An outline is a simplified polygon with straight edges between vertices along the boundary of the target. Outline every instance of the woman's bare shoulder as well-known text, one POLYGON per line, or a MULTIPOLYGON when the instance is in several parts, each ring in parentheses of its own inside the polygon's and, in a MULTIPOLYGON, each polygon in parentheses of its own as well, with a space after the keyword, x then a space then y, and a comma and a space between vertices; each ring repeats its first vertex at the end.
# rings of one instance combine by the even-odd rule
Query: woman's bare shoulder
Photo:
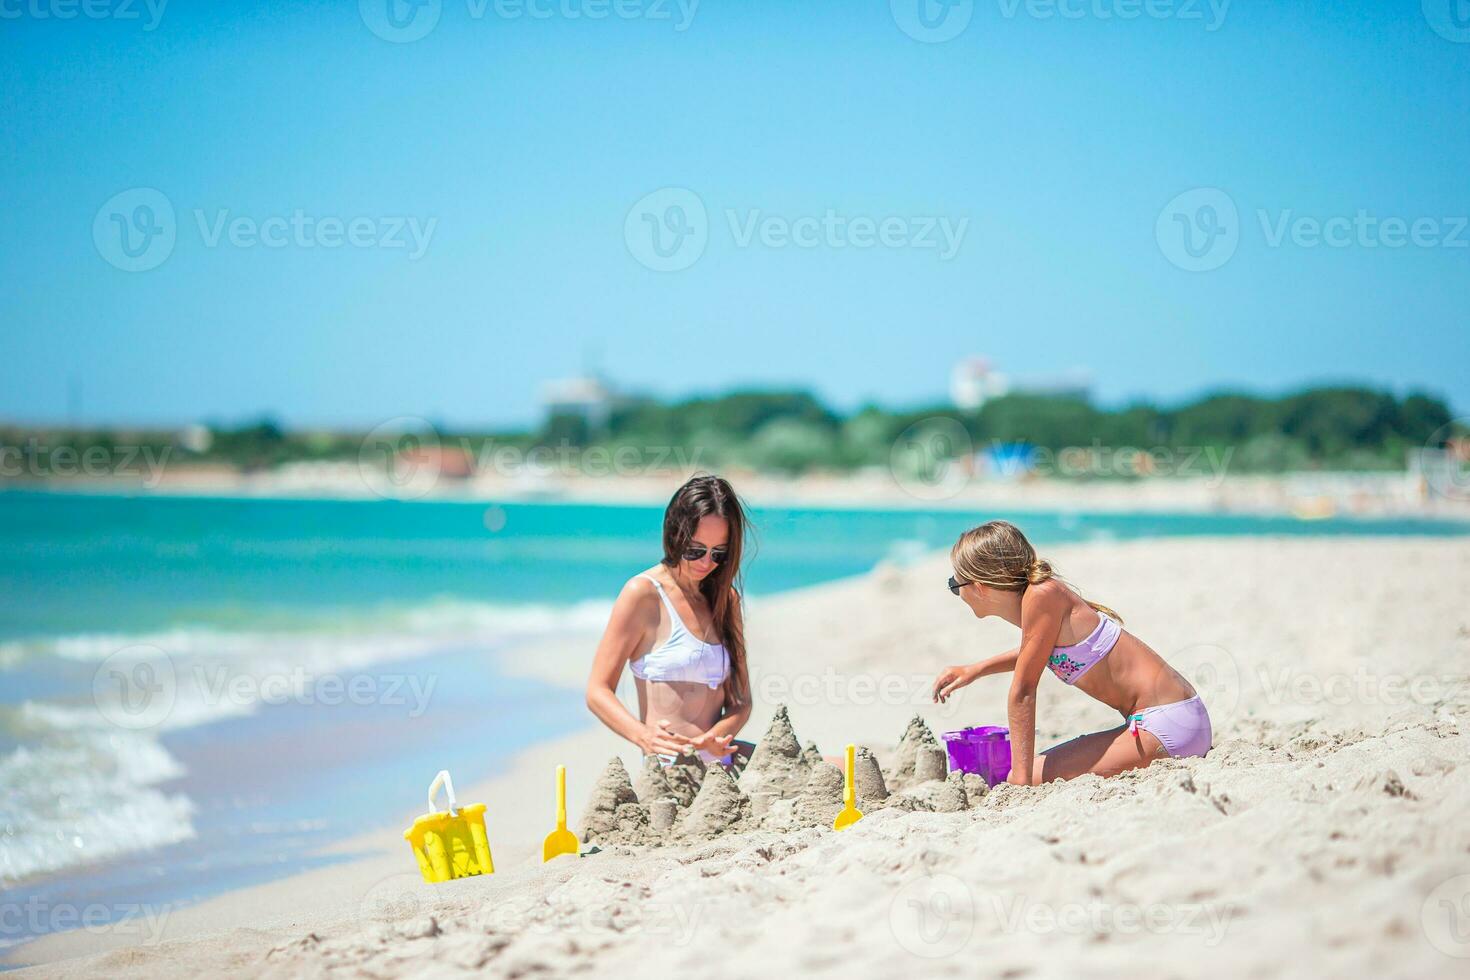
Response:
POLYGON ((649 572, 635 575, 626 580, 614 603, 614 612, 629 614, 636 614, 657 608, 657 595, 654 584, 647 576, 653 573, 649 572))
POLYGON ((630 577, 626 580, 619 594, 620 600, 626 597, 638 599, 655 595, 655 583, 650 580, 656 576, 656 568, 651 568, 630 577))

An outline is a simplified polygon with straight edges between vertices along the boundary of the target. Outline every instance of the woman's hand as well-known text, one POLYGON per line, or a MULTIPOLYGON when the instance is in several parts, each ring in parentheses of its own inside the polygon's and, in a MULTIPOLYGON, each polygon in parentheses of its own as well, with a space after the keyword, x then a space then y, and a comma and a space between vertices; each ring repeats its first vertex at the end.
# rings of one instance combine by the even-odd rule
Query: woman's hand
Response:
POLYGON ((944 703, 950 695, 959 689, 973 682, 979 675, 978 664, 948 666, 939 674, 934 683, 933 694, 933 700, 938 703, 944 703))
POLYGON ((636 742, 644 755, 670 755, 675 756, 692 752, 695 746, 691 739, 676 735, 670 730, 670 721, 661 719, 656 725, 644 726, 644 730, 636 742))

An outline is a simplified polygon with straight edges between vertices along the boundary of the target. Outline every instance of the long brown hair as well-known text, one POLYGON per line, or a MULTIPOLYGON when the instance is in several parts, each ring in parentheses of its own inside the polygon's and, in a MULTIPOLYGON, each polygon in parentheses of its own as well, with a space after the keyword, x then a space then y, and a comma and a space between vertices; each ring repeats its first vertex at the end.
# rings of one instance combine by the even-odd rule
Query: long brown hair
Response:
MULTIPOLYGON (((1019 528, 1009 522, 996 520, 981 525, 963 533, 950 551, 952 564, 961 580, 983 584, 1006 591, 1024 592, 1027 587, 1055 578, 1075 591, 1075 587, 1057 575, 1048 561, 1037 556, 1036 552, 1019 528)), ((1081 597, 1089 606, 1121 623, 1123 619, 1111 608, 1081 597)))
POLYGON ((713 623, 730 658, 731 670, 726 692, 728 701, 742 704, 747 697, 748 678, 745 643, 737 606, 741 589, 741 561, 748 519, 744 505, 726 480, 714 475, 700 475, 690 479, 674 493, 665 511, 663 526, 663 565, 674 568, 691 542, 701 517, 716 516, 725 519, 728 529, 725 560, 701 581, 699 588, 711 611, 713 623))

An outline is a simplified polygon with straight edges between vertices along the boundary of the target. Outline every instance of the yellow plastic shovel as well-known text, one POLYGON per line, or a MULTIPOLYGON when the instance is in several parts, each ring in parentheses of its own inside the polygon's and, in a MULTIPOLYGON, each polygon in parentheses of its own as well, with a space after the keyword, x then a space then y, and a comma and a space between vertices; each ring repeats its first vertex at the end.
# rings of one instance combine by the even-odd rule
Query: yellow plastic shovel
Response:
POLYGON ((855 747, 852 743, 846 747, 846 768, 844 786, 844 807, 834 820, 833 829, 839 831, 844 829, 855 823, 864 816, 855 806, 855 785, 854 781, 855 759, 855 747))
POLYGON ((564 765, 558 765, 556 770, 557 786, 557 828, 546 837, 543 846, 543 864, 558 856, 566 854, 575 855, 579 854, 579 842, 576 836, 567 829, 566 792, 565 780, 566 770, 564 765))

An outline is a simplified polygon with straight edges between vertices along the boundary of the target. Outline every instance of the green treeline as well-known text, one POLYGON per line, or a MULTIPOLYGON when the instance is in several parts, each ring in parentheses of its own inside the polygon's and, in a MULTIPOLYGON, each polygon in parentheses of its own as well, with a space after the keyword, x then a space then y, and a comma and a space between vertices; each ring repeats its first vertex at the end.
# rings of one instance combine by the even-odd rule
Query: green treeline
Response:
MULTIPOLYGON (((1018 394, 993 399, 971 413, 943 405, 897 412, 870 405, 852 414, 839 413, 801 391, 745 391, 666 403, 647 398, 621 399, 602 418, 556 415, 534 431, 487 432, 437 425, 425 433, 403 437, 404 448, 438 444, 480 461, 495 447, 632 450, 642 455, 675 449, 702 468, 743 467, 775 472, 840 471, 891 464, 897 447, 922 438, 929 456, 1008 454, 1008 459, 1030 460, 1127 451, 1229 454, 1231 472, 1275 473, 1307 469, 1402 470, 1408 452, 1466 431, 1441 400, 1417 392, 1404 397, 1360 387, 1330 387, 1273 397, 1220 392, 1172 408, 1140 403, 1116 409, 1100 408, 1081 398, 1018 394)), ((63 470, 57 454, 121 460, 131 452, 167 453, 171 463, 217 464, 243 470, 261 470, 292 462, 358 462, 366 444, 363 431, 291 431, 268 419, 242 426, 214 425, 182 431, 37 430, 0 426, 1 477, 63 470)))
POLYGON ((808 394, 797 392, 748 392, 669 403, 642 400, 618 406, 598 429, 576 416, 553 417, 537 436, 545 444, 699 447, 703 465, 744 465, 765 470, 798 472, 813 468, 841 470, 888 463, 895 444, 933 419, 953 419, 968 438, 970 451, 983 452, 998 445, 1021 444, 1059 453, 1071 447, 1231 451, 1234 471, 1279 472, 1308 468, 1401 469, 1408 450, 1423 446, 1452 420, 1444 402, 1418 392, 1403 398, 1370 389, 1343 387, 1314 389, 1276 398, 1220 392, 1171 409, 1142 403, 1109 411, 1076 397, 1013 394, 986 402, 977 412, 962 412, 946 405, 896 413, 871 406, 844 417, 808 394))

